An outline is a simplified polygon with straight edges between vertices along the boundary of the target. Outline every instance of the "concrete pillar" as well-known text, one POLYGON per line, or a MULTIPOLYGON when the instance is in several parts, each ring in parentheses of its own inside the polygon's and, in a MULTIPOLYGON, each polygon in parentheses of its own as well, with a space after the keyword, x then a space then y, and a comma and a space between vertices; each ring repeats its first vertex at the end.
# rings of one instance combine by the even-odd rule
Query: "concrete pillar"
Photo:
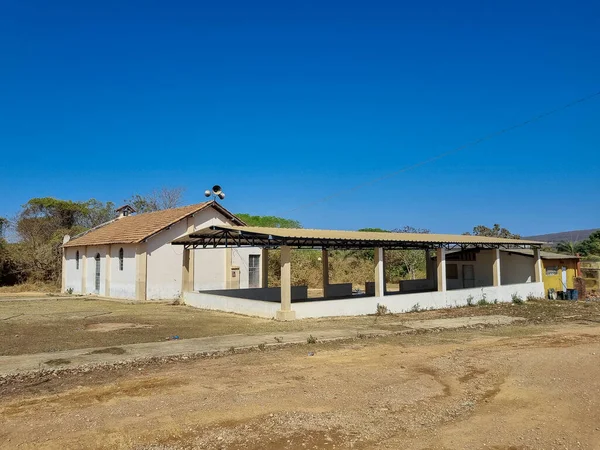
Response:
POLYGON ((542 274, 542 266, 541 253, 539 248, 535 248, 533 249, 534 255, 534 278, 535 282, 541 282, 543 281, 542 274))
POLYGON ((81 282, 82 287, 81 290, 83 295, 87 294, 87 247, 84 247, 83 250, 80 255, 81 257, 81 268, 82 284, 81 282))
POLYGON ((437 290, 442 292, 447 290, 446 269, 446 250, 443 248, 438 248, 437 251, 437 290))
POLYGON ((375 282, 375 297, 384 297, 386 288, 385 281, 385 274, 384 249, 382 248, 375 248, 375 274, 374 278, 375 282))
MULTIPOLYGON (((182 258, 182 283, 180 296, 183 297, 183 292, 193 292, 194 288, 194 273, 195 253, 194 249, 185 249, 184 247, 182 258)), ((194 223, 194 216, 187 218, 187 227, 186 234, 190 234, 194 232, 195 228, 194 223)))
POLYGON ((426 266, 426 279, 429 280, 435 280, 435 263, 433 259, 431 258, 431 254, 430 250, 425 250, 426 266))
POLYGON ((111 256, 112 246, 108 244, 107 251, 107 252, 105 256, 105 296, 110 297, 110 292, 111 286, 110 288, 111 280, 111 256))
POLYGON ((232 287, 232 249, 230 248, 225 248, 225 289, 231 289, 232 287))
POLYGON ((263 288, 267 288, 268 286, 268 277, 269 257, 269 253, 267 248, 262 248, 261 253, 261 280, 262 278, 261 287, 263 288))
POLYGON ((276 312, 276 320, 295 320, 295 312, 291 310, 291 248, 288 246, 282 246, 280 249, 281 258, 280 262, 281 268, 281 309, 276 312))
POLYGON ((323 297, 328 298, 329 273, 329 268, 328 251, 325 247, 322 250, 322 281, 323 293, 323 297))
POLYGON ((493 286, 500 286, 501 284, 501 252, 499 248, 492 250, 494 251, 493 270, 493 286))
POLYGON ((141 301, 147 300, 147 258, 146 243, 140 243, 136 248, 136 300, 141 301))

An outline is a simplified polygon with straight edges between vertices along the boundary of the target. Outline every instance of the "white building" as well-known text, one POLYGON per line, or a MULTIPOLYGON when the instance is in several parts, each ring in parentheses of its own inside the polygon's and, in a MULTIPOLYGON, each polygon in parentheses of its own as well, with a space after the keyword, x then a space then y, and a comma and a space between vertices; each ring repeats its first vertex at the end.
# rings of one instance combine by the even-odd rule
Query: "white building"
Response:
POLYGON ((214 201, 144 214, 131 214, 134 210, 127 206, 119 209, 120 217, 72 238, 65 237, 63 248, 62 291, 80 294, 96 294, 102 296, 128 299, 145 300, 179 298, 184 291, 192 291, 216 289, 261 287, 261 248, 220 248, 200 249, 191 251, 171 244, 174 239, 213 225, 245 225, 241 220, 214 201))

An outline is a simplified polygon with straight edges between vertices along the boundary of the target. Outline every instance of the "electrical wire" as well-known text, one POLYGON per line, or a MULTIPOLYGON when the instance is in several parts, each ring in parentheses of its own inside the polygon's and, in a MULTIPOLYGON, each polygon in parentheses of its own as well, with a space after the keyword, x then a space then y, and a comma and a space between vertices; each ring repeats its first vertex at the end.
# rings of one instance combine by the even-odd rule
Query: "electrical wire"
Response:
POLYGON ((577 99, 566 104, 548 111, 516 124, 492 133, 422 161, 402 168, 384 175, 342 190, 316 200, 303 204, 295 208, 283 212, 283 214, 287 214, 319 204, 340 196, 377 183, 396 176, 400 174, 433 162, 448 156, 459 152, 467 148, 475 146, 483 142, 515 130, 525 126, 589 100, 600 95, 600 91, 598 91, 577 99))

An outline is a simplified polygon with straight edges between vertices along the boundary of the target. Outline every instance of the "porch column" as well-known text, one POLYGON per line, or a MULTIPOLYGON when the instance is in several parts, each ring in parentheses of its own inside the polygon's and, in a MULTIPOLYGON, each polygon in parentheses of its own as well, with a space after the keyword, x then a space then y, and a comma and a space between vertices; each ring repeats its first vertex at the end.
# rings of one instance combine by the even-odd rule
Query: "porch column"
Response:
POLYGON ((143 301, 147 300, 147 256, 146 243, 139 243, 136 248, 136 282, 135 286, 136 298, 137 301, 143 301))
POLYGON ((323 297, 327 298, 328 294, 329 276, 328 250, 326 248, 322 248, 322 281, 323 293, 323 297))
POLYGON ((385 281, 384 258, 384 248, 376 248, 375 251, 375 297, 383 297, 385 293, 386 288, 385 281))
POLYGON ((534 278, 535 282, 541 282, 543 281, 542 276, 542 266, 541 253, 539 248, 535 248, 533 249, 534 255, 534 278))
POLYGON ((446 262, 445 258, 446 256, 446 252, 445 248, 437 248, 437 291, 443 292, 447 290, 446 269, 446 262))
POLYGON ((232 289, 232 248, 228 247, 225 250, 225 289, 232 289))
POLYGON ((431 253, 429 249, 427 249, 426 251, 425 249, 426 267, 426 279, 429 280, 435 280, 435 276, 434 263, 433 259, 431 257, 431 253))
MULTIPOLYGON (((181 287, 180 298, 183 298, 183 292, 194 292, 194 268, 195 252, 193 248, 194 247, 186 249, 184 245, 184 248, 182 258, 182 283, 181 287)), ((190 234, 195 231, 194 218, 193 216, 187 218, 187 227, 186 234, 190 234)))
POLYGON ((281 246, 280 250, 281 260, 280 258, 281 276, 281 285, 280 289, 281 303, 280 310, 276 312, 276 320, 295 320, 295 312, 291 310, 291 248, 288 246, 281 246))
POLYGON ((193 259, 194 251, 193 249, 185 249, 184 247, 182 258, 182 284, 180 297, 183 298, 183 292, 193 292, 194 288, 193 275, 194 277, 194 263, 193 259))
POLYGON ((262 288, 267 288, 268 286, 268 277, 269 257, 269 253, 267 248, 262 248, 261 251, 261 276, 262 280, 261 285, 262 288))
POLYGON ((501 253, 499 248, 498 248, 494 250, 493 273, 493 286, 500 286, 501 284, 501 270, 500 257, 501 253))

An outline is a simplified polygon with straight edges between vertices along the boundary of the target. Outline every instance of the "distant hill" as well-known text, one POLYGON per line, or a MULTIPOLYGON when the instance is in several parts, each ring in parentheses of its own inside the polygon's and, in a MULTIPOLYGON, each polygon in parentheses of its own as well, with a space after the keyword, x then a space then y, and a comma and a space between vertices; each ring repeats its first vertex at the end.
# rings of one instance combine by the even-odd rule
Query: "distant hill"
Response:
POLYGON ((525 239, 534 240, 546 242, 550 243, 567 242, 579 242, 584 240, 588 238, 591 233, 600 229, 590 229, 586 230, 580 230, 560 232, 541 235, 529 236, 523 238, 525 239))

